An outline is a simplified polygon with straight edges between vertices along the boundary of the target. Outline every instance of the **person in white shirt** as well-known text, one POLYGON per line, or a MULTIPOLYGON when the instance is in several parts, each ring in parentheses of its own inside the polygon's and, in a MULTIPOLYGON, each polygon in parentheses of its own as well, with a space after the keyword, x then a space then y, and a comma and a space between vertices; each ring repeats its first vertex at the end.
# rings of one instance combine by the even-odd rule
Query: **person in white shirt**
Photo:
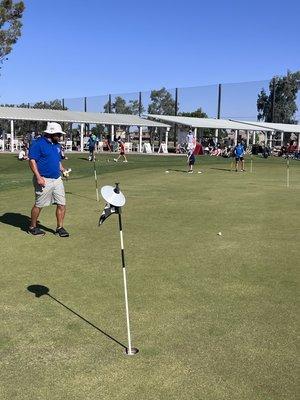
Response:
POLYGON ((189 132, 186 138, 188 146, 188 150, 194 150, 196 143, 194 135, 192 131, 193 130, 189 130, 189 132))
POLYGON ((22 148, 18 155, 18 159, 21 161, 24 160, 28 160, 28 156, 27 156, 25 147, 22 147, 22 148))

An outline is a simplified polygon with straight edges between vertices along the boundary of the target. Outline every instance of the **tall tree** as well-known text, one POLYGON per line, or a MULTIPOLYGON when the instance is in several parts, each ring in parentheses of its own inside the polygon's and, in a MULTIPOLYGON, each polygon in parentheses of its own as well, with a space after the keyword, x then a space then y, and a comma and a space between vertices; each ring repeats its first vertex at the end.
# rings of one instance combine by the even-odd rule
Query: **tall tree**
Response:
POLYGON ((130 113, 134 115, 139 115, 139 112, 144 113, 145 109, 141 103, 141 108, 140 110, 140 105, 138 100, 130 100, 128 106, 131 112, 130 113))
POLYGON ((150 96, 151 102, 148 107, 148 113, 150 114, 167 115, 174 115, 175 113, 175 101, 173 98, 171 93, 166 90, 164 87, 158 90, 152 90, 150 96))
POLYGON ((194 111, 190 112, 182 112, 177 115, 181 116, 189 117, 200 118, 208 118, 208 115, 203 111, 201 107, 200 107, 194 111))
MULTIPOLYGON (((116 96, 115 100, 111 103, 111 113, 128 114, 130 114, 130 112, 129 108, 126 103, 126 100, 124 99, 120 96, 116 96)), ((109 102, 107 102, 104 106, 104 110, 105 112, 109 112, 109 102)))
MULTIPOLYGON (((125 99, 120 96, 117 96, 111 105, 111 112, 114 113, 123 114, 127 114, 138 115, 139 113, 139 101, 137 100, 131 100, 127 103, 125 99)), ((106 102, 104 106, 104 110, 107 114, 109 111, 109 102, 106 102)), ((141 111, 144 112, 144 109, 142 105, 141 111)))
POLYGON ((269 94, 267 94, 264 87, 258 95, 257 104, 257 109, 258 113, 257 117, 259 121, 282 123, 296 123, 295 118, 295 114, 298 108, 297 107, 296 99, 299 88, 300 75, 300 71, 296 71, 295 73, 288 72, 286 76, 280 77, 276 76, 269 82, 269 94))
POLYGON ((49 102, 41 101, 34 104, 32 108, 46 109, 59 110, 67 110, 68 108, 63 106, 61 100, 57 99, 56 99, 49 102))
POLYGON ((24 2, 20 1, 16 3, 11 0, 2 0, 0 3, 0 61, 1 65, 11 51, 13 46, 21 35, 21 31, 22 25, 21 19, 25 8, 24 2))
MULTIPOLYGON (((175 101, 172 96, 172 94, 164 87, 160 88, 162 89, 156 90, 152 90, 150 96, 151 102, 148 107, 148 114, 167 115, 175 115, 175 101)), ((162 142, 163 129, 159 128, 156 130, 159 138, 159 144, 162 142)), ((174 138, 174 129, 172 128, 169 133, 169 137, 170 139, 174 138)), ((149 129, 151 140, 152 142, 152 137, 155 131, 154 127, 149 129)))
MULTIPOLYGON (((30 131, 42 132, 45 128, 47 123, 42 121, 26 121, 19 120, 15 122, 15 131, 17 135, 23 135, 30 131)), ((33 105, 32 108, 44 109, 61 110, 67 110, 67 107, 64 107, 59 99, 55 99, 55 100, 47 102, 38 102, 33 105)), ((1 127, 4 132, 10 132, 10 125, 9 121, 1 121, 1 127)), ((16 106, 22 108, 28 108, 28 103, 23 103, 16 106)), ((63 130, 68 130, 68 123, 62 123, 63 130)), ((0 106, 13 107, 16 105, 8 104, 0 104, 0 106)))

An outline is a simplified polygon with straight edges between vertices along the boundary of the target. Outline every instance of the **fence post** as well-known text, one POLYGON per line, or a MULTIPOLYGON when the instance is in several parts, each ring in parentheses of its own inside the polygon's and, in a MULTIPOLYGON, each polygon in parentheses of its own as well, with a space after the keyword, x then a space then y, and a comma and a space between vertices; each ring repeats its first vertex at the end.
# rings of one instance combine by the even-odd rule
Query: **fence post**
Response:
MULTIPOLYGON (((178 88, 175 88, 175 108, 174 113, 176 117, 178 114, 178 88)), ((177 141, 178 125, 176 124, 175 123, 174 130, 174 146, 176 149, 177 141)))
POLYGON ((143 93, 139 92, 139 116, 141 116, 142 112, 142 94, 143 93))
POLYGON ((112 109, 111 94, 109 94, 108 103, 108 113, 111 113, 112 109))
MULTIPOLYGON (((84 112, 87 112, 87 97, 84 97, 84 112)), ((84 127, 84 134, 86 137, 87 129, 87 125, 85 122, 84 127)))
POLYGON ((221 100, 222 90, 222 86, 220 83, 218 86, 218 104, 217 115, 217 119, 220 119, 221 113, 221 100))
MULTIPOLYGON (((217 119, 220 119, 221 113, 221 103, 222 85, 220 84, 218 84, 218 100, 217 115, 217 119)), ((219 139, 219 129, 216 129, 215 132, 215 143, 217 146, 219 139)))
POLYGON ((275 78, 273 78, 272 83, 272 122, 274 122, 275 116, 275 96, 276 86, 276 82, 275 78))
MULTIPOLYGON (((111 94, 109 94, 108 97, 108 113, 111 113, 112 111, 112 105, 111 94)), ((109 130, 111 138, 111 145, 112 147, 112 143, 113 139, 112 139, 114 135, 114 127, 111 125, 109 130)))

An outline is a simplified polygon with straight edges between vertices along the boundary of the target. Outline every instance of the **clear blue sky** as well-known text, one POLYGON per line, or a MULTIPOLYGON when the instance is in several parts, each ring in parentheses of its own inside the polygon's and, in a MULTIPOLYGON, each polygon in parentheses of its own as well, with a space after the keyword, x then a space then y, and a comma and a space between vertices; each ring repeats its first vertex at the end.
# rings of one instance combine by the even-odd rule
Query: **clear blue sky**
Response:
POLYGON ((278 1, 272 0, 232 1, 208 0, 59 0, 25 0, 26 9, 22 36, 4 66, 0 80, 0 103, 9 102, 33 101, 41 99, 80 97, 100 94, 133 92, 164 86, 168 88, 203 85, 221 82, 237 82, 268 79, 275 74, 285 74, 288 68, 293 71, 300 68, 300 2, 295 0, 278 1))

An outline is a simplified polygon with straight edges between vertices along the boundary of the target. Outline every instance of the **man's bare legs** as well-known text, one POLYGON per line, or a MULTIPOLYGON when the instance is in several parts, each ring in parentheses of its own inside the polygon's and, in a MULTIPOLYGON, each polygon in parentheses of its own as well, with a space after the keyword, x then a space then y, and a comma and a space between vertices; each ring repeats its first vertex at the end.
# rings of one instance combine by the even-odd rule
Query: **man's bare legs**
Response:
POLYGON ((242 171, 245 171, 245 163, 244 158, 241 163, 242 163, 242 171))
POLYGON ((57 223, 57 228, 63 227, 63 224, 66 211, 66 206, 64 205, 57 205, 56 213, 57 223))
POLYGON ((123 158, 123 162, 128 162, 127 158, 126 158, 125 154, 120 155, 122 154, 120 154, 117 159, 114 159, 115 162, 119 162, 118 161, 122 156, 123 158))
POLYGON ((37 225, 38 218, 40 213, 42 209, 34 205, 31 211, 31 222, 30 226, 31 228, 35 228, 37 225))

